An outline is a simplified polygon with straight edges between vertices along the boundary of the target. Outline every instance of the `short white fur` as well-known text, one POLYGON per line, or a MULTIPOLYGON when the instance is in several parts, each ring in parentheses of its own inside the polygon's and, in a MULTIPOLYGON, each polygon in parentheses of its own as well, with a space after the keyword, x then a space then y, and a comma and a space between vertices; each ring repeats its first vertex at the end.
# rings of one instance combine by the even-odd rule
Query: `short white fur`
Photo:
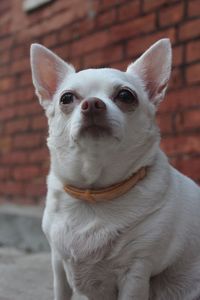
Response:
POLYGON ((55 300, 70 300, 73 294, 84 296, 90 300, 200 300, 200 189, 194 182, 171 167, 165 155, 159 148, 160 136, 155 120, 155 116, 158 105, 163 99, 171 72, 171 47, 168 39, 163 39, 154 44, 136 62, 129 65, 126 72, 112 69, 90 69, 76 72, 74 67, 64 62, 49 50, 39 44, 33 44, 31 48, 31 62, 33 82, 41 104, 44 108, 48 119, 49 129, 48 145, 51 157, 51 166, 47 182, 48 191, 43 221, 43 229, 50 243, 52 254, 52 264, 54 276, 54 288, 55 300), (73 198, 64 192, 63 188, 66 183, 82 188, 98 188, 105 187, 124 180, 143 166, 148 167, 147 176, 125 195, 113 201, 90 204, 73 198), (106 103, 106 123, 112 132, 95 137, 89 133, 82 132, 83 118, 81 111, 81 102, 94 96, 106 103), (131 112, 123 112, 112 99, 116 86, 129 88, 137 94, 138 106, 131 112), (71 110, 66 113, 61 110, 60 97, 64 91, 72 91, 81 95, 81 100, 76 102, 71 110))

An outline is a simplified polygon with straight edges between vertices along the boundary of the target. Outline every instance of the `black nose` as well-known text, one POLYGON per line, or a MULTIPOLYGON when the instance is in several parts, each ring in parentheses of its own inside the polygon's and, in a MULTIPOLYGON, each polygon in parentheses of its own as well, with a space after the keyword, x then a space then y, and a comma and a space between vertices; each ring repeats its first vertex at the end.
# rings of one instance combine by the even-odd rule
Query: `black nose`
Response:
POLYGON ((86 99, 88 100, 83 100, 83 102, 81 104, 81 112, 85 115, 100 113, 104 113, 106 110, 106 105, 101 99, 94 97, 90 98, 86 99))

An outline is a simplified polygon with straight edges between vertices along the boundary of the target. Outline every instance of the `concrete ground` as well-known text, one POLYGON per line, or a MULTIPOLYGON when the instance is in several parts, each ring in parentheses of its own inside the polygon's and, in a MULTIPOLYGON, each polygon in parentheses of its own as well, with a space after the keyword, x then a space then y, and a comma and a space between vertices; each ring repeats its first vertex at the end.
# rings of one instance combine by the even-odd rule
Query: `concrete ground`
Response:
MULTIPOLYGON (((53 300, 53 282, 49 247, 46 239, 41 230, 41 221, 43 209, 39 207, 10 206, 6 205, 0 207, 0 300, 53 300)), ((72 300, 85 300, 85 297, 82 297, 75 295, 72 300)))
MULTIPOLYGON (((48 252, 31 254, 27 254, 14 248, 0 248, 0 300, 53 300, 53 285, 51 265, 50 259, 50 255, 48 252)), ((72 300, 87 300, 85 296, 74 295, 72 300)))
POLYGON ((7 248, 1 247, 0 252, 0 300, 34 300, 38 299, 43 300, 53 300, 53 295, 52 274, 50 262, 50 257, 49 253, 42 253, 26 254, 22 251, 12 248, 7 248))
POLYGON ((0 285, 0 300, 53 300, 53 293, 52 274, 49 250, 49 247, 45 237, 41 229, 41 221, 43 209, 39 207, 6 205, 1 205, 0 208, 0 285))

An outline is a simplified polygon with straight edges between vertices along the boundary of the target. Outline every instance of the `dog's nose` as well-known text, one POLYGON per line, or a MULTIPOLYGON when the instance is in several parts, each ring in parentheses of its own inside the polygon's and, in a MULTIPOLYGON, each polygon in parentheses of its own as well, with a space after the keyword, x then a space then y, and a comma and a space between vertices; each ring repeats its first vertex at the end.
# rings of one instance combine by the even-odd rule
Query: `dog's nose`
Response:
POLYGON ((83 101, 81 105, 81 112, 85 115, 91 114, 94 113, 104 113, 106 110, 106 105, 101 99, 94 97, 90 98, 87 98, 89 99, 83 101))

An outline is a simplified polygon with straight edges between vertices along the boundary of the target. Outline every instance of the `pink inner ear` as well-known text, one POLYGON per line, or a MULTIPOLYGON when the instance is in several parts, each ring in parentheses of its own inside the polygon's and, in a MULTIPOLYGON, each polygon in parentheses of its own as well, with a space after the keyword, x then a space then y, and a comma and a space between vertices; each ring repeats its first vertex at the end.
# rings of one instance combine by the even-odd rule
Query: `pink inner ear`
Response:
POLYGON ((132 64, 128 67, 127 72, 132 73, 136 73, 143 81, 144 86, 145 86, 148 93, 149 99, 152 102, 157 105, 162 99, 164 95, 166 89, 170 74, 171 66, 171 48, 169 40, 165 39, 159 41, 149 48, 136 62, 132 64))
POLYGON ((46 90, 45 96, 46 98, 47 94, 52 97, 56 90, 58 82, 58 78, 57 78, 55 62, 52 60, 47 58, 43 55, 38 59, 37 64, 38 72, 37 70, 38 77, 37 79, 39 84, 42 88, 44 94, 45 90, 46 90))
POLYGON ((143 76, 144 79, 145 77, 145 85, 147 90, 149 94, 149 98, 152 99, 157 95, 162 93, 163 91, 167 86, 168 80, 162 83, 161 81, 162 79, 162 72, 158 73, 158 69, 154 68, 147 70, 145 70, 143 76), (159 78, 160 76, 160 80, 159 82, 159 78))
POLYGON ((167 86, 167 82, 159 86, 157 86, 154 84, 148 82, 146 85, 146 88, 148 92, 150 100, 155 98, 156 96, 160 94, 161 95, 167 86))
POLYGON ((168 82, 166 80, 166 82, 159 86, 157 90, 157 93, 160 94, 164 91, 163 90, 167 87, 168 82))
POLYGON ((148 89, 150 99, 152 99, 157 95, 161 93, 166 86, 167 82, 166 78, 165 80, 164 78, 166 74, 164 73, 167 73, 165 69, 166 65, 166 58, 163 54, 162 48, 158 47, 152 51, 150 51, 143 60, 143 67, 144 65, 143 72, 143 78, 145 79, 146 85, 147 91, 148 89), (165 83, 162 83, 164 79, 165 83))
POLYGON ((58 87, 67 75, 71 73, 75 73, 74 67, 64 62, 64 61, 51 51, 43 46, 38 44, 33 44, 31 47, 31 64, 33 81, 37 94, 42 105, 45 103, 45 108, 47 101, 51 100, 56 91, 58 87))

